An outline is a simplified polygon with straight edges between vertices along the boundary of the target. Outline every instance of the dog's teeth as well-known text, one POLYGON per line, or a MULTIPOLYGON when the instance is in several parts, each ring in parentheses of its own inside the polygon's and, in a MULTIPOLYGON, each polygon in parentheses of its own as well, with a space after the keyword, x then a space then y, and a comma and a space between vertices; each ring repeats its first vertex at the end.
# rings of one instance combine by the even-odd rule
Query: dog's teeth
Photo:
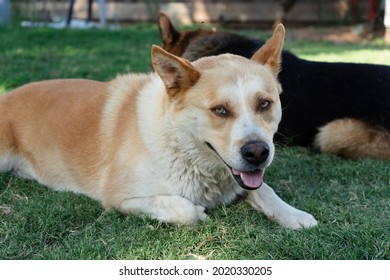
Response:
POLYGON ((241 171, 240 176, 241 180, 243 181, 244 180, 243 176, 244 176, 242 172, 241 171))
POLYGON ((241 172, 239 170, 232 168, 232 173, 235 175, 240 175, 241 172))

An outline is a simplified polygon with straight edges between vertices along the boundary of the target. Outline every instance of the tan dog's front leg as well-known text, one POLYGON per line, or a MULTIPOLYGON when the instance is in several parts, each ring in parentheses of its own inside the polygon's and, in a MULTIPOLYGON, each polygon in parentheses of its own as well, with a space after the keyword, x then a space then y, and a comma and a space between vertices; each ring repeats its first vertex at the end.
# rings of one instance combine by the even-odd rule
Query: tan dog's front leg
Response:
POLYGON ((249 191, 247 199, 248 203, 255 209, 265 214, 270 220, 274 220, 280 224, 288 228, 295 229, 304 228, 308 228, 317 225, 317 222, 311 214, 297 209, 291 206, 278 197, 271 187, 264 183, 260 188, 254 191, 249 191))
POLYGON ((204 220, 208 217, 204 212, 205 208, 201 206, 195 205, 190 201, 180 196, 154 196, 150 197, 132 198, 122 202, 118 210, 126 214, 130 213, 141 216, 145 215, 163 222, 181 225, 181 224, 190 225, 196 224, 200 220, 204 220))

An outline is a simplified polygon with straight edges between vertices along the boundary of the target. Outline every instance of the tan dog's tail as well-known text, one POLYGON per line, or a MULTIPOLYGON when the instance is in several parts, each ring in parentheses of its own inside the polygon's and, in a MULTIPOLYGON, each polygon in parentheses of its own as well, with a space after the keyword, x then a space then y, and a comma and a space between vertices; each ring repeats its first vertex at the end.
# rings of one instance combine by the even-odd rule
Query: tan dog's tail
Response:
POLYGON ((354 159, 372 157, 381 159, 390 160, 390 133, 382 129, 375 128, 364 122, 354 119, 346 118, 333 121, 324 126, 319 129, 319 132, 316 136, 314 144, 321 152, 335 154, 349 158, 354 159))

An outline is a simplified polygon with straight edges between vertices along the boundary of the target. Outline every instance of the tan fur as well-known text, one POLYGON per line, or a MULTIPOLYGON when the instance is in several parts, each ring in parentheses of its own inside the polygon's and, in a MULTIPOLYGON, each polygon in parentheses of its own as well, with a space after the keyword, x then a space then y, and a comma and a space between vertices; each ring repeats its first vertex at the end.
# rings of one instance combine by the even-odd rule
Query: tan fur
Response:
POLYGON ((285 30, 283 25, 280 24, 275 27, 274 36, 270 39, 269 39, 266 45, 268 47, 261 48, 261 50, 255 53, 252 57, 252 59, 257 61, 262 64, 269 66, 276 78, 280 70, 280 66, 281 62, 280 56, 274 55, 282 51, 283 45, 279 44, 281 38, 285 38, 284 37, 285 30))
POLYGON ((22 176, 34 179, 56 190, 66 190, 83 193, 101 202, 105 208, 113 208, 125 213, 150 216, 164 222, 179 224, 192 224, 207 218, 204 209, 222 203, 229 203, 237 196, 248 192, 243 188, 249 188, 247 201, 256 209, 289 228, 311 227, 317 223, 310 214, 296 209, 282 201, 262 180, 262 173, 272 161, 274 153, 273 137, 281 117, 278 83, 276 77, 285 28, 279 27, 270 41, 251 60, 231 55, 226 55, 202 59, 193 63, 170 54, 157 46, 152 46, 152 62, 156 72, 149 75, 127 74, 106 83, 87 80, 56 80, 33 83, 19 88, 0 98, 0 171, 11 171, 22 176), (243 157, 242 146, 252 141, 258 141, 269 147, 269 155, 256 165, 243 157), (217 115, 214 107, 222 107, 228 111, 229 115, 217 115), (241 176, 248 178, 242 184, 234 175, 233 170, 241 176), (269 105, 266 110, 259 107, 265 99, 269 105))
MULTIPOLYGON (((105 95, 105 83, 83 80, 54 80, 34 83, 20 88, 1 98, 0 106, 5 115, 1 116, 1 122, 11 129, 7 131, 12 137, 12 141, 0 143, 0 151, 7 150, 25 161, 28 170, 14 170, 21 175, 31 177, 29 170, 38 177, 42 179, 41 183, 50 185, 55 188, 61 185, 71 177, 76 180, 66 183, 61 187, 72 189, 73 184, 83 184, 92 180, 96 174, 95 164, 99 161, 98 157, 99 153, 91 153, 91 151, 99 151, 99 144, 96 140, 99 132, 99 121, 105 95), (57 169, 64 168, 61 161, 57 161, 56 157, 61 157, 63 161, 69 163, 63 174, 57 177, 57 169), (79 169, 83 169, 83 176, 73 176, 79 169), (83 115, 83 121, 80 123, 80 115, 83 115)), ((87 193, 93 187, 86 183, 87 193)), ((8 135, 1 132, 1 139, 8 135)))
POLYGON ((315 140, 315 146, 322 152, 335 154, 349 158, 354 159, 369 157, 390 160, 390 135, 387 131, 375 128, 361 121, 354 119, 346 118, 331 122, 320 128, 315 140))

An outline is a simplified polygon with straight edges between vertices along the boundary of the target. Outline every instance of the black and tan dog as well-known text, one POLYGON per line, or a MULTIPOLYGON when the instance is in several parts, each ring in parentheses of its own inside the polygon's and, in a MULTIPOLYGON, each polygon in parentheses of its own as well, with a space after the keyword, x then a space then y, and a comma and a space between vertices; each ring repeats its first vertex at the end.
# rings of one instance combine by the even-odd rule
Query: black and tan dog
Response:
MULTIPOLYGON (((282 69, 279 76, 283 91, 281 98, 283 110, 283 116, 275 141, 281 143, 310 147, 314 146, 321 151, 340 155, 351 158, 373 157, 390 160, 390 67, 381 65, 346 63, 337 63, 315 62, 301 59, 289 52, 283 50, 282 57, 282 69)), ((160 14, 159 21, 159 27, 164 50, 191 60, 195 60, 201 57, 210 56, 226 53, 231 53, 250 58, 257 49, 264 44, 264 41, 231 33, 200 29, 180 32, 175 29, 170 20, 165 14, 160 14)))

